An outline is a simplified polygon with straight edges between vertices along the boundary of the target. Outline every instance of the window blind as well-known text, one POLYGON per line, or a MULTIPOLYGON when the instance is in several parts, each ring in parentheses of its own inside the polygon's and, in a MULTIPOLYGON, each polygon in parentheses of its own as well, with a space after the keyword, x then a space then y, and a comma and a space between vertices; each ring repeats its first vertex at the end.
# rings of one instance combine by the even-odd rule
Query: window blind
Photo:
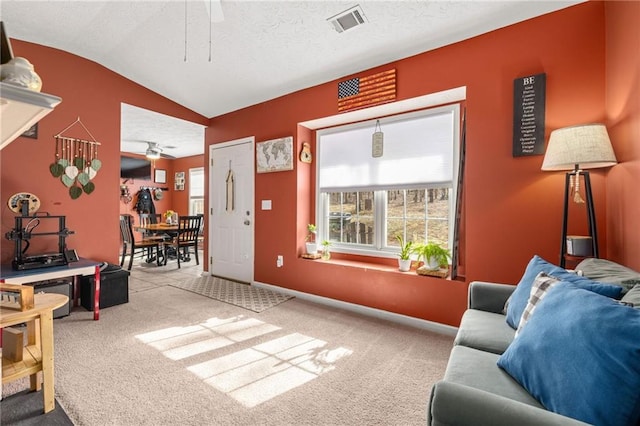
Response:
POLYGON ((372 134, 374 133, 375 121, 318 132, 319 191, 324 192, 337 192, 388 189, 397 189, 452 186, 454 170, 454 133, 457 128, 458 105, 450 105, 430 110, 427 114, 417 113, 394 120, 390 118, 380 121, 384 139, 383 155, 379 157, 372 157, 372 134))

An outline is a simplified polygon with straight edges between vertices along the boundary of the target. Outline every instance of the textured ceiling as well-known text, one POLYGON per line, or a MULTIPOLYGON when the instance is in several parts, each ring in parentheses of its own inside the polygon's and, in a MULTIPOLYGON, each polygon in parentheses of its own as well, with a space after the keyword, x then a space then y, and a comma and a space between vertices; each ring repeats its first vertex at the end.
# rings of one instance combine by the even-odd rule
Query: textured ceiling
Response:
POLYGON ((206 117, 216 116, 399 59, 436 48, 581 2, 577 1, 380 1, 376 0, 344 1, 260 1, 214 0, 213 24, 208 13, 209 0, 137 1, 44 1, 1 0, 0 13, 10 37, 61 49, 94 61, 206 117), (338 34, 325 19, 359 3, 368 23, 338 34), (209 39, 211 27, 211 62, 209 39))

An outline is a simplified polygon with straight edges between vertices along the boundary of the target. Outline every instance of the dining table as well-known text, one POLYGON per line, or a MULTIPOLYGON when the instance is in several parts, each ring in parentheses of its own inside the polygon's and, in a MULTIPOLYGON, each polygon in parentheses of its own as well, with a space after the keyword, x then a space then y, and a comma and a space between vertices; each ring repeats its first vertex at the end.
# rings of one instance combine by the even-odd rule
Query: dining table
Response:
MULTIPOLYGON (((147 232, 152 234, 159 235, 165 234, 171 239, 179 236, 180 232, 179 225, 177 224, 171 224, 163 222, 153 223, 135 226, 134 229, 139 232, 147 232)), ((172 247, 167 252, 166 256, 171 259, 171 258, 175 259, 178 254, 172 247)), ((186 256, 181 257, 181 261, 185 262, 189 262, 191 260, 190 256, 186 255, 186 256)), ((147 259, 147 263, 151 263, 156 259, 147 259)))
POLYGON ((171 224, 162 222, 160 223, 154 223, 142 225, 138 225, 133 228, 137 231, 149 231, 154 233, 161 232, 166 232, 178 234, 179 228, 178 224, 171 224))

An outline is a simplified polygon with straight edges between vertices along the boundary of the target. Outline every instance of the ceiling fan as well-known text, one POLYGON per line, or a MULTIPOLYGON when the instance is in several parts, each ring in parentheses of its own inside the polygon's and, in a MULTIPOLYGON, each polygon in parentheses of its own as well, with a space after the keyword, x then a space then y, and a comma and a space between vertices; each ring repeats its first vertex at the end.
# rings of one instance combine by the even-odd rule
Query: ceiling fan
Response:
POLYGON ((176 149, 176 146, 168 145, 162 145, 156 142, 144 141, 128 141, 142 144, 143 143, 148 145, 145 151, 141 147, 136 153, 143 154, 149 159, 155 160, 161 158, 171 159, 175 159, 177 157, 164 153, 165 150, 176 149))

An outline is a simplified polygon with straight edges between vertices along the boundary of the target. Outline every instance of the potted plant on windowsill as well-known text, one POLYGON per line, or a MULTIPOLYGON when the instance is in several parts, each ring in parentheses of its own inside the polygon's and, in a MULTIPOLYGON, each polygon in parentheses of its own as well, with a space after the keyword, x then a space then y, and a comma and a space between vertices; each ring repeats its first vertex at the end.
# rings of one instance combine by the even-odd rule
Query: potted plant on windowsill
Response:
POLYGON ((412 261, 410 256, 412 252, 413 246, 413 241, 405 242, 401 235, 397 235, 396 238, 398 240, 400 247, 399 257, 398 262, 400 271, 405 272, 409 271, 411 269, 411 265, 412 261))
POLYGON ((315 224, 308 224, 307 227, 309 233, 306 237, 306 253, 313 255, 317 254, 317 244, 315 239, 316 237, 317 229, 315 224))
POLYGON ((423 259, 424 263, 424 268, 428 270, 436 270, 448 267, 448 262, 451 257, 451 254, 449 250, 444 248, 438 244, 430 241, 429 243, 421 244, 415 246, 412 251, 418 255, 418 260, 423 259))
POLYGON ((321 244, 323 246, 322 253, 322 260, 329 260, 331 256, 330 252, 330 248, 331 242, 327 240, 323 240, 321 244))

